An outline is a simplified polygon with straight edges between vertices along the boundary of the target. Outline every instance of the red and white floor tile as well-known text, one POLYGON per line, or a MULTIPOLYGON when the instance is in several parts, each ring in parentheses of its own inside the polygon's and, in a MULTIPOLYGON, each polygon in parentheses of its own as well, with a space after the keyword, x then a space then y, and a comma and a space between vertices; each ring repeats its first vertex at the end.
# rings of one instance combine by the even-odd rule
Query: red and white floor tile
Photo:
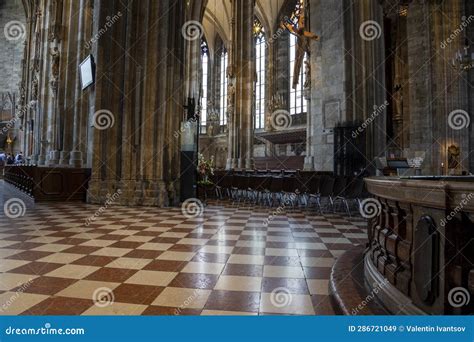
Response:
POLYGON ((99 210, 100 206, 77 203, 34 203, 10 186, 2 183, 2 208, 9 198, 21 198, 26 205, 25 215, 15 218, 7 217, 2 210, 0 217, 0 314, 9 315, 255 315, 275 314, 308 315, 334 314, 328 296, 328 281, 332 265, 338 256, 353 245, 366 243, 366 221, 361 218, 330 214, 321 216, 314 211, 293 210, 274 217, 265 226, 264 221, 270 217, 275 209, 231 205, 230 203, 212 203, 206 206, 202 215, 195 218, 186 218, 179 208, 158 208, 110 206, 87 226, 86 221, 99 210))

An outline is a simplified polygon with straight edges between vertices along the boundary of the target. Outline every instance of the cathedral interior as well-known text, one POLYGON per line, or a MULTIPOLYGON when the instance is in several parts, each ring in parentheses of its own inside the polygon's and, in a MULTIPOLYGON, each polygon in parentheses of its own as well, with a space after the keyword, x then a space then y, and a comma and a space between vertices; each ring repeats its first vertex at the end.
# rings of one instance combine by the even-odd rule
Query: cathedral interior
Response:
POLYGON ((474 1, 464 0, 0 0, 0 205, 0 314, 15 315, 473 315, 474 311, 474 221, 474 126, 471 122, 474 105, 474 1))

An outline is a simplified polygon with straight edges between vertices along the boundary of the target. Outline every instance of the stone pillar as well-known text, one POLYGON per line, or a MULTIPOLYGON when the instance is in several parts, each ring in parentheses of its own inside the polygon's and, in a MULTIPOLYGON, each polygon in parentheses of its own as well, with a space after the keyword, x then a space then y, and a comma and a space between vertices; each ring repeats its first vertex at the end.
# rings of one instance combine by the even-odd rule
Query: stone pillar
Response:
POLYGON ((252 28, 253 28, 255 0, 234 0, 232 3, 233 16, 236 22, 232 24, 233 38, 233 46, 232 63, 234 69, 235 91, 235 107, 233 115, 230 119, 229 126, 229 142, 230 160, 228 160, 228 166, 249 169, 253 169, 253 150, 254 128, 252 112, 252 106, 254 90, 255 68, 255 64, 253 51, 254 45, 252 28))
MULTIPOLYGON (((314 171, 314 161, 312 141, 313 129, 311 110, 311 85, 304 89, 305 93, 304 95, 307 102, 307 122, 306 129, 307 127, 306 146, 306 154, 304 164, 304 171, 314 171)), ((311 72, 305 76, 307 77, 311 77, 311 72)))
POLYGON ((183 23, 183 2, 145 0, 128 5, 119 0, 102 1, 96 0, 94 4, 94 35, 98 33, 111 17, 113 22, 100 39, 92 44, 97 66, 96 76, 97 82, 91 90, 92 108, 88 111, 91 121, 97 111, 106 110, 112 112, 113 122, 102 130, 92 128, 90 143, 92 143, 91 155, 92 175, 89 183, 88 202, 101 203, 106 200, 108 195, 122 190, 116 202, 125 205, 139 205, 162 206, 175 202, 176 189, 169 183, 176 183, 179 177, 179 147, 173 134, 179 130, 179 124, 182 118, 184 99, 184 37, 180 34, 183 23), (129 54, 123 54, 123 49, 128 50, 129 54), (117 44, 123 47, 118 49, 117 44))
MULTIPOLYGON (((81 150, 82 145, 81 132, 81 119, 83 115, 82 88, 80 82, 76 82, 70 85, 73 91, 73 95, 72 97, 76 104, 73 108, 72 126, 72 130, 69 128, 72 133, 72 147, 70 153, 69 165, 76 167, 81 167, 83 163, 82 151, 81 150)), ((88 9, 86 2, 86 0, 80 0, 79 13, 77 20, 77 37, 75 52, 71 51, 72 65, 75 68, 76 78, 80 78, 79 72, 80 64, 85 56, 83 52, 85 47, 86 24, 88 24, 86 13, 88 9)))

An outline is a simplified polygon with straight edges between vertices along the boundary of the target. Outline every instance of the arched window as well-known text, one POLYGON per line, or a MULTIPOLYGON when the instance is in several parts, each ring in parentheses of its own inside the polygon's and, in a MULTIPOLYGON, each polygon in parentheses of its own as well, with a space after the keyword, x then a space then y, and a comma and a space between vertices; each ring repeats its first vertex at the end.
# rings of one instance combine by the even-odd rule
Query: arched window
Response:
POLYGON ((266 79, 265 66, 266 50, 265 35, 264 28, 258 20, 255 20, 254 25, 255 46, 256 52, 255 56, 256 60, 256 73, 257 77, 255 91, 255 129, 264 129, 265 111, 265 77, 266 79))
POLYGON ((223 48, 220 61, 220 125, 227 125, 227 118, 226 114, 227 108, 227 88, 228 82, 227 77, 228 55, 227 51, 223 48))
POLYGON ((307 102, 304 97, 303 93, 305 81, 305 74, 303 71, 305 62, 307 59, 306 53, 298 75, 294 75, 294 70, 295 66, 297 49, 297 38, 294 34, 290 34, 289 45, 289 53, 290 61, 289 65, 290 71, 290 115, 299 114, 307 112, 307 102), (298 77, 299 79, 296 89, 294 89, 292 85, 295 77, 298 77))
POLYGON ((208 100, 208 85, 209 63, 209 52, 208 47, 204 39, 201 44, 202 68, 202 79, 201 86, 202 84, 201 97, 201 113, 200 111, 201 117, 201 133, 206 133, 207 119, 208 110, 207 106, 208 100))

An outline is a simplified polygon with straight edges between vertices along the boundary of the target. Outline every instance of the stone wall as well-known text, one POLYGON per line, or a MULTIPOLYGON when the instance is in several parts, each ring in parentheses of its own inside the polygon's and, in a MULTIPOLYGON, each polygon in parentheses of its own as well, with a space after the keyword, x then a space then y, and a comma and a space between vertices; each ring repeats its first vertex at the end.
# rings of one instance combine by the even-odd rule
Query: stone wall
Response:
POLYGON ((314 158, 314 169, 320 171, 333 171, 333 136, 330 129, 334 128, 334 121, 346 120, 345 69, 344 59, 345 55, 344 46, 344 32, 343 0, 329 1, 319 0, 311 2, 311 30, 321 36, 320 42, 312 43, 311 50, 311 82, 312 86, 311 93, 310 112, 312 117, 311 138, 312 150, 314 158))
POLYGON ((0 93, 9 92, 18 93, 21 79, 21 62, 23 58, 24 46, 24 39, 26 32, 26 19, 25 12, 21 0, 9 0, 0 2, 0 52, 0 93), (5 29, 11 33, 7 36, 5 33, 5 29))

